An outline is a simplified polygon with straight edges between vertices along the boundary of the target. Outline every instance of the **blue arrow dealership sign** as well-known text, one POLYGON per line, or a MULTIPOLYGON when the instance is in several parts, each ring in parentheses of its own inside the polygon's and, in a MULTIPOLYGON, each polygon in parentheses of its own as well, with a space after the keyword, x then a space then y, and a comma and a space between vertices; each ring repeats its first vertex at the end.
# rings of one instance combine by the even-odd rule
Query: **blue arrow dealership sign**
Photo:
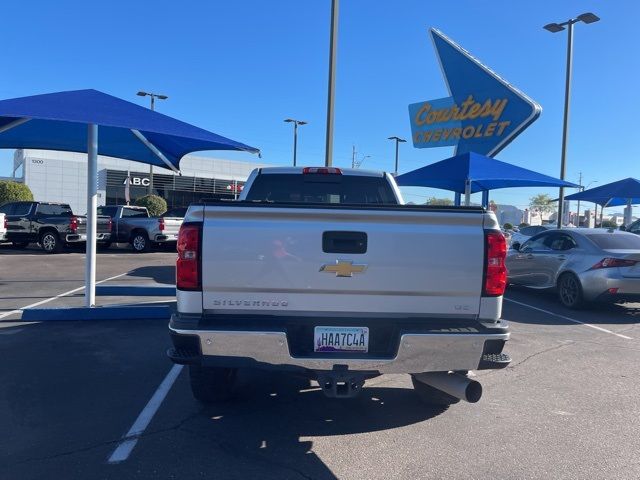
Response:
POLYGON ((477 60, 472 55, 436 29, 431 29, 430 32, 451 97, 409 104, 409 110, 414 148, 428 148, 446 146, 456 146, 456 154, 474 151, 489 156, 494 156, 540 116, 541 109, 539 105, 477 60))

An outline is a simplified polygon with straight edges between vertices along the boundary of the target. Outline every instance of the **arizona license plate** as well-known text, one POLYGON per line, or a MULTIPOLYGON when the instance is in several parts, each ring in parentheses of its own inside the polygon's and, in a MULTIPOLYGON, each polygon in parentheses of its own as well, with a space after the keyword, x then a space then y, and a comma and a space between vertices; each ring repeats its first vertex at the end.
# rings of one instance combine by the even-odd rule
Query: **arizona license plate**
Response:
POLYGON ((368 327, 334 327, 316 326, 314 330, 314 352, 368 352, 369 332, 368 327))

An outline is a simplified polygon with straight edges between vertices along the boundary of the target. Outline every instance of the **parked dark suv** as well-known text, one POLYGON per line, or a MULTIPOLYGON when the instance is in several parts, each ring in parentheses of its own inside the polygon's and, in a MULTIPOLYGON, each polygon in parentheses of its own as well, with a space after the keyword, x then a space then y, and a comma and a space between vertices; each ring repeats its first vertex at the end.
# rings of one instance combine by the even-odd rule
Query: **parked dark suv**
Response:
MULTIPOLYGON (((0 213, 5 213, 7 229, 6 240, 19 248, 23 248, 32 243, 37 242, 46 253, 59 253, 66 245, 86 242, 86 217, 74 215, 69 205, 65 204, 45 202, 12 202, 0 206, 0 213)), ((103 243, 109 242, 111 234, 111 219, 107 217, 98 217, 97 241, 103 243)))
POLYGON ((640 235, 640 220, 636 220, 623 230, 629 231, 628 232, 640 235))

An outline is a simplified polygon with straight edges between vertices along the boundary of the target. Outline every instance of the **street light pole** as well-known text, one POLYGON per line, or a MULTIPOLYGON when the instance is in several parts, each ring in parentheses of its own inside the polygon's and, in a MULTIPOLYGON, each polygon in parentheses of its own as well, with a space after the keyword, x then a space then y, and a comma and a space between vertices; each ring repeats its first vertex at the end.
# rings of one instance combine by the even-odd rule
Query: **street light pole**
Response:
POLYGON ((295 167, 297 164, 297 130, 299 125, 304 125, 308 123, 308 122, 288 118, 284 120, 284 122, 289 123, 293 123, 294 125, 294 132, 293 155, 293 166, 295 167))
MULTIPOLYGON (((584 13, 575 18, 562 23, 553 23, 545 25, 543 28, 553 33, 563 31, 566 26, 568 31, 567 44, 567 55, 566 74, 565 89, 564 112, 560 178, 561 180, 565 180, 566 166, 566 157, 568 138, 569 112, 570 102, 570 94, 572 74, 573 29, 574 24, 581 21, 587 24, 596 22, 601 19, 592 13, 584 13)), ((557 228, 562 228, 563 213, 564 207, 564 187, 559 187, 559 202, 558 209, 557 228)))
MULTIPOLYGON (((161 100, 165 100, 169 97, 165 95, 152 93, 143 91, 139 91, 136 95, 144 97, 145 96, 150 96, 150 109, 155 112, 155 99, 157 98, 161 100)), ((149 166, 149 179, 148 194, 151 195, 153 191, 153 166, 151 163, 149 166)))
MULTIPOLYGON (((577 204, 577 227, 580 227, 580 199, 578 199, 577 204)), ((579 187, 578 191, 581 192, 585 189, 582 185, 582 172, 580 172, 579 177, 579 187)))
POLYGON ((335 69, 338 26, 338 18, 339 0, 332 0, 331 19, 330 42, 329 74, 328 87, 327 115, 326 132, 326 141, 325 166, 332 166, 333 134, 334 99, 335 79, 335 69))
POLYGON ((388 137, 389 140, 395 140, 395 164, 394 175, 397 176, 398 172, 398 167, 399 149, 398 147, 399 143, 404 143, 407 141, 404 139, 400 138, 396 136, 391 136, 393 137, 388 137))

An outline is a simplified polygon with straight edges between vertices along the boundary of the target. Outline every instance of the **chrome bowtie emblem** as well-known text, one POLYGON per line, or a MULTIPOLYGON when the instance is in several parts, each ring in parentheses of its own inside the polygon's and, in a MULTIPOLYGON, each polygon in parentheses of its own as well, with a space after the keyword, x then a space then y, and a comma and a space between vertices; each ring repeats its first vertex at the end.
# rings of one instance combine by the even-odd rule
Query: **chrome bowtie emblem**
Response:
POLYGON ((326 264, 321 266, 320 272, 324 272, 335 273, 336 277, 352 277, 354 273, 363 273, 367 268, 367 264, 355 264, 351 261, 338 260, 333 264, 326 264))

